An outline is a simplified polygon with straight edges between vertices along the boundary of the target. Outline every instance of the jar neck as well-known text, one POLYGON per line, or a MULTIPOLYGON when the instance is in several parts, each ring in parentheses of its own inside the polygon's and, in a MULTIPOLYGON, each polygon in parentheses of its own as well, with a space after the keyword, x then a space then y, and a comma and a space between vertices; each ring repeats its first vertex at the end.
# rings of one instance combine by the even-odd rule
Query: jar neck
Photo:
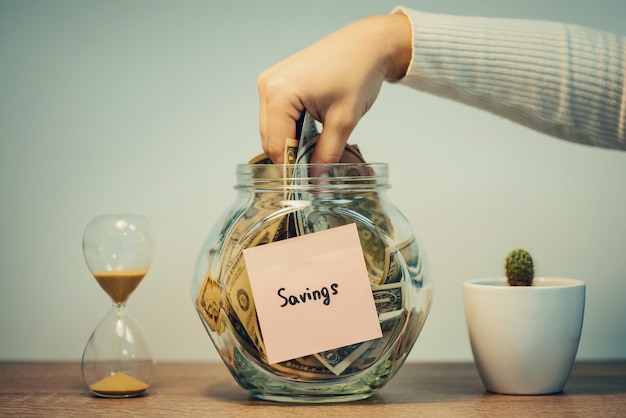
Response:
POLYGON ((340 163, 336 164, 243 164, 237 165, 237 183, 235 188, 241 191, 257 192, 262 191, 274 192, 285 191, 295 191, 299 190, 306 191, 356 191, 360 192, 375 191, 389 188, 388 177, 388 165, 384 163, 340 163))

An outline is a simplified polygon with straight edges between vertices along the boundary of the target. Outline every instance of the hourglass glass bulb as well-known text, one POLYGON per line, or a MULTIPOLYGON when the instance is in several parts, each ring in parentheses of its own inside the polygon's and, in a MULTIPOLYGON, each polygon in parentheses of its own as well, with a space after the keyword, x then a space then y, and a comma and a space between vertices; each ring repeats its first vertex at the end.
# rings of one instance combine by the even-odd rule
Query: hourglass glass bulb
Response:
POLYGON ((141 215, 104 215, 94 218, 86 227, 83 237, 83 251, 86 262, 95 278, 114 303, 114 308, 98 325, 92 334, 84 350, 82 361, 83 376, 92 393, 106 397, 127 397, 142 394, 148 388, 152 378, 154 363, 148 345, 137 322, 127 313, 125 303, 144 277, 150 264, 152 253, 152 241, 148 220, 141 215))
POLYGON ((125 302, 141 281, 146 273, 151 261, 153 248, 149 225, 147 219, 141 215, 102 215, 93 219, 86 228, 83 237, 83 251, 86 262, 92 273, 100 285, 116 304, 120 304, 125 302))
POLYGON ((89 340, 83 353, 82 366, 83 376, 91 392, 101 397, 128 397, 140 395, 147 390, 152 380, 154 364, 147 342, 137 322, 126 312, 126 308, 122 305, 115 308, 99 323, 89 340))

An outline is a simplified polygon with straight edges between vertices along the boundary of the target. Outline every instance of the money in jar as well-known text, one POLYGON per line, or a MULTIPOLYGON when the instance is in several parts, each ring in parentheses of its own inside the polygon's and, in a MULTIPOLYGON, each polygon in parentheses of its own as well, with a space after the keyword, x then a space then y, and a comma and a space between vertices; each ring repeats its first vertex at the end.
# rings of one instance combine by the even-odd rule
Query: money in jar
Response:
MULTIPOLYGON (((272 164, 264 155, 236 167, 236 198, 209 234, 199 254, 192 286, 193 303, 217 351, 239 385, 259 399, 290 402, 333 402, 363 399, 372 395, 389 381, 404 363, 424 324, 431 305, 432 285, 422 249, 409 222, 388 198, 389 168, 386 163, 365 163, 357 146, 348 146, 340 163, 329 165, 310 164, 307 159, 316 136, 304 133, 300 141, 290 141, 285 149, 286 164, 272 164), (250 268, 246 263, 245 251, 279 244, 286 250, 296 240, 352 224, 360 246, 357 257, 363 262, 363 278, 379 333, 377 337, 340 346, 331 346, 321 349, 313 344, 308 352, 306 342, 292 340, 284 344, 299 343, 305 348, 292 356, 273 361, 267 323, 260 314, 261 303, 268 304, 254 289, 250 268)), ((289 294, 289 285, 298 283, 300 274, 297 269, 287 275, 289 284, 279 288, 275 303, 322 310, 339 303, 335 295, 346 288, 340 280, 327 286, 309 286, 300 293, 289 294)), ((279 252, 268 271, 281 271, 298 266, 304 271, 311 256, 307 250, 279 252)), ((343 260, 329 258, 341 272, 343 260)), ((272 328, 281 330, 282 322, 279 318, 272 328)))

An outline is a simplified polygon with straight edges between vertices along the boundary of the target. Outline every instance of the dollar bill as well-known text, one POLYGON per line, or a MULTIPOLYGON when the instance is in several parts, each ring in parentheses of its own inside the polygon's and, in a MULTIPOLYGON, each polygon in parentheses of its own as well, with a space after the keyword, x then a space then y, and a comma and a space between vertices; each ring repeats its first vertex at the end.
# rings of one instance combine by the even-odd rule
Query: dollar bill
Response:
POLYGON ((218 282, 213 279, 210 268, 208 269, 204 281, 203 286, 197 298, 196 304, 199 312, 205 323, 211 331, 217 332, 218 334, 222 334, 223 330, 222 317, 224 308, 223 303, 225 299, 223 292, 223 289, 218 282))
MULTIPOLYGON (((378 285, 383 283, 387 276, 385 267, 390 265, 388 246, 384 239, 387 235, 384 231, 389 228, 383 222, 376 224, 368 215, 369 211, 360 206, 356 207, 338 207, 334 209, 334 213, 349 222, 356 223, 361 244, 371 285, 378 285)), ((309 227, 305 216, 304 221, 304 228, 306 231, 309 227)))
POLYGON ((316 353, 314 356, 333 373, 336 375, 340 375, 356 360, 365 352, 372 343, 371 339, 370 341, 353 344, 335 349, 325 351, 320 353, 316 353))
MULTIPOLYGON (((373 285, 382 284, 385 278, 384 267, 389 264, 388 255, 385 250, 386 244, 380 234, 391 234, 391 224, 382 207, 376 193, 367 193, 355 202, 349 191, 343 197, 341 192, 335 191, 328 193, 318 191, 316 196, 303 196, 303 193, 296 193, 292 198, 302 200, 338 200, 345 199, 349 207, 343 207, 321 208, 310 204, 295 214, 295 225, 298 236, 354 222, 356 223, 364 254, 370 280, 373 285)), ((312 118, 307 112, 304 118, 302 133, 299 143, 295 175, 304 178, 308 178, 308 164, 319 138, 319 134, 312 118)), ((361 180, 372 176, 371 168, 354 164, 343 166, 334 166, 329 168, 325 182, 333 183, 333 178, 340 178, 342 182, 351 177, 361 180)), ((351 163, 366 163, 358 147, 347 145, 345 149, 340 162, 351 163)))
POLYGON ((233 310, 243 327, 247 336, 252 342, 259 352, 265 353, 265 350, 260 330, 254 301, 243 255, 244 254, 240 254, 231 268, 227 273, 226 278, 226 287, 227 307, 233 310))
POLYGON ((283 176, 285 184, 285 199, 288 199, 291 191, 289 187, 292 183, 294 175, 294 164, 296 163, 296 159, 299 145, 299 140, 296 139, 286 138, 285 143, 284 151, 284 155, 283 176))
POLYGON ((319 381, 332 380, 336 379, 336 375, 325 365, 320 362, 316 356, 312 355, 309 355, 273 364, 267 366, 275 373, 283 378, 301 381, 319 381))
POLYGON ((225 314, 227 321, 225 321, 225 325, 229 330, 231 334, 236 338, 238 343, 242 348, 246 352, 251 356, 261 362, 266 363, 268 362, 265 351, 259 349, 258 343, 251 338, 241 321, 239 317, 234 311, 230 305, 226 305, 225 314))
POLYGON ((350 375, 357 374, 366 369, 375 363, 388 352, 392 345, 397 340, 399 333, 402 328, 401 324, 406 318, 406 313, 400 310, 398 314, 381 321, 381 329, 383 333, 383 337, 372 340, 343 347, 337 349, 315 354, 315 358, 336 376, 341 375, 350 375))
POLYGON ((381 322, 382 337, 371 341, 371 343, 360 357, 354 361, 344 370, 343 375, 348 375, 357 374, 367 369, 377 362, 383 357, 390 354, 390 350, 397 350, 394 345, 398 343, 399 339, 400 331, 406 327, 402 325, 407 321, 407 315, 405 311, 400 311, 397 315, 388 318, 381 322))
POLYGON ((404 282, 395 282, 397 283, 392 283, 375 286, 372 287, 372 292, 376 308, 379 315, 389 312, 399 311, 405 308, 405 286, 404 282))

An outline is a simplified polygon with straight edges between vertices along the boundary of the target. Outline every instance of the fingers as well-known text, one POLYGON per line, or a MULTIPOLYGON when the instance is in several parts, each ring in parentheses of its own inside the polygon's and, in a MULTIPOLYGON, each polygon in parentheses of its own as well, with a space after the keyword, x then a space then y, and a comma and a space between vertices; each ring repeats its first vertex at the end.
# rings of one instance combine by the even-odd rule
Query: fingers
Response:
POLYGON ((267 120, 266 103, 264 93, 262 92, 261 77, 260 75, 257 85, 259 97, 259 129, 261 137, 262 143, 262 147, 265 151, 269 145, 267 135, 267 120))
POLYGON ((298 99, 298 95, 294 93, 287 83, 277 78, 268 78, 264 73, 259 77, 258 86, 260 101, 260 127, 263 149, 273 162, 278 164, 283 163, 284 153, 284 144, 286 138, 295 138, 296 132, 296 122, 299 118, 304 107, 298 99))
POLYGON ((324 121, 324 126, 311 158, 311 163, 326 164, 331 164, 338 163, 342 156, 349 137, 358 122, 359 117, 345 113, 328 112, 324 121))

